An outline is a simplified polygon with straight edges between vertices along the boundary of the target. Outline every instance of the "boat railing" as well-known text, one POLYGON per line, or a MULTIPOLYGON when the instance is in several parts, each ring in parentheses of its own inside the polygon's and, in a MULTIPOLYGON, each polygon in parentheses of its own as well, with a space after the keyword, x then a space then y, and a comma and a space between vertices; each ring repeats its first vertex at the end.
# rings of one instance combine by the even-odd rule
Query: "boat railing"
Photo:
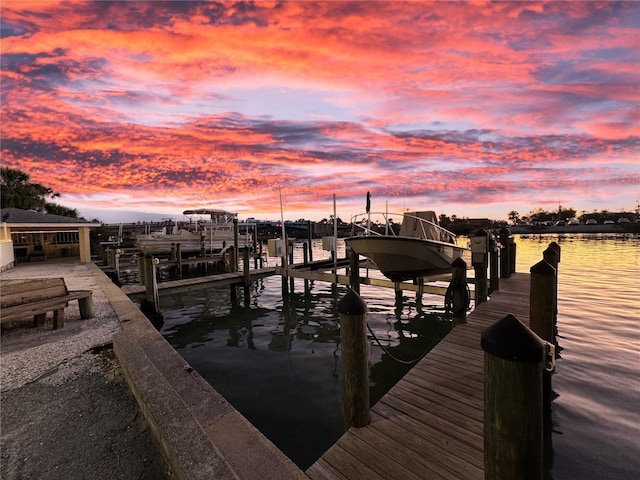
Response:
POLYGON ((391 236, 395 237, 400 236, 400 231, 402 227, 402 223, 395 223, 392 217, 399 217, 403 220, 408 217, 417 221, 423 238, 441 241, 447 243, 457 243, 457 236, 452 232, 439 225, 424 218, 406 213, 404 214, 385 212, 371 212, 369 213, 359 214, 352 216, 351 220, 352 230, 352 236, 391 236), (430 234, 429 230, 435 229, 436 235, 430 234), (384 221, 376 221, 381 218, 384 221))

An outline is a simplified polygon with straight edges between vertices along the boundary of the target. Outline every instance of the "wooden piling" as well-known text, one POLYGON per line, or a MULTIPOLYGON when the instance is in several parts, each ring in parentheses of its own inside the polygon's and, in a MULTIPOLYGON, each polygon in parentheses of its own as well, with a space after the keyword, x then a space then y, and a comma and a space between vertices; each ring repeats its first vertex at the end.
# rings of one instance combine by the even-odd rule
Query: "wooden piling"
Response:
POLYGON ((490 294, 495 291, 499 290, 499 283, 500 279, 499 272, 499 251, 496 247, 489 252, 490 269, 490 273, 489 278, 490 278, 489 289, 488 293, 490 294))
POLYGON ((358 294, 360 294, 360 285, 359 262, 359 254, 352 249, 349 249, 349 261, 350 283, 351 288, 358 294))
POLYGON ((549 342, 553 342, 554 338, 554 331, 553 327, 555 315, 554 311, 556 292, 556 269, 545 259, 532 266, 530 270, 531 275, 530 280, 531 284, 530 289, 530 325, 532 330, 541 338, 549 342))
POLYGON ((485 479, 496 480, 541 480, 543 476, 543 442, 542 377, 544 354, 544 344, 540 338, 512 315, 508 315, 483 331, 481 337, 481 345, 484 351, 484 457, 485 479))
POLYGON ((313 258, 312 245, 313 235, 312 228, 313 224, 312 221, 309 221, 308 226, 308 234, 309 254, 309 261, 313 263, 313 258))
POLYGON ((145 255, 143 254, 139 254, 138 257, 138 283, 143 286, 145 285, 145 263, 144 258, 145 260, 145 255))
POLYGON ((517 250, 517 246, 513 235, 512 234, 509 238, 509 243, 510 269, 510 273, 516 273, 517 250))
POLYGON ((176 267, 179 280, 180 279, 181 279, 184 273, 184 267, 182 263, 181 243, 177 243, 176 246, 176 267))
POLYGON ((469 304, 469 297, 466 272, 467 272, 467 264, 462 258, 458 257, 452 264, 452 277, 450 285, 451 291, 451 300, 453 319, 459 323, 466 323, 466 315, 469 304))
MULTIPOLYGON (((234 252, 239 252, 239 234, 238 219, 234 217, 233 222, 234 244, 234 252)), ((237 257, 236 260, 235 266, 233 272, 238 272, 237 257)))
POLYGON ((351 426, 360 427, 370 424, 370 405, 369 386, 368 355, 366 329, 366 304, 354 290, 350 289, 338 304, 338 309, 340 321, 341 349, 344 366, 344 379, 343 398, 345 430, 348 430, 351 426))
POLYGON ((243 250, 243 282, 244 300, 245 306, 248 306, 250 298, 250 264, 249 247, 245 246, 243 250))
POLYGON ((488 280, 487 278, 489 245, 491 241, 489 232, 483 229, 479 229, 474 236, 470 238, 471 242, 472 262, 474 268, 475 288, 475 301, 476 305, 487 301, 488 297, 488 280))
POLYGON ((557 295, 559 278, 558 271, 560 259, 560 247, 556 242, 551 242, 548 247, 543 253, 543 257, 555 270, 555 275, 556 297, 554 303, 554 323, 557 319, 558 310, 557 301, 557 295))
POLYGON ((501 278, 509 278, 511 274, 511 270, 510 261, 511 258, 510 251, 511 242, 510 241, 511 233, 509 229, 504 227, 499 230, 499 240, 501 245, 500 254, 500 274, 501 278))
MULTIPOLYGON (((530 326, 533 332, 537 334, 541 339, 555 346, 555 304, 557 295, 556 288, 556 269, 545 260, 543 260, 531 267, 530 271, 531 275, 530 280, 530 326)), ((551 405, 552 375, 552 370, 544 369, 543 376, 543 407, 545 411, 549 410, 551 405)))

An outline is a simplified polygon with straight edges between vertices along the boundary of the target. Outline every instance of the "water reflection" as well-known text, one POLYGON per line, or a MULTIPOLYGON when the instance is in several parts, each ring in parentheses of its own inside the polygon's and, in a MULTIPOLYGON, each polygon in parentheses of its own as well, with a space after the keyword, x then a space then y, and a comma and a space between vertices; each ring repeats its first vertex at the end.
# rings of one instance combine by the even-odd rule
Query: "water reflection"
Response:
MULTIPOLYGON (((281 294, 281 278, 269 277, 253 284, 249 302, 240 299, 234 304, 228 287, 161 297, 161 307, 166 321, 161 332, 184 358, 247 418, 304 470, 340 437, 344 430, 342 412, 342 367, 337 303, 348 290, 323 283, 296 281, 293 291, 284 298, 281 294)), ((370 377, 371 399, 373 404, 408 371, 412 365, 398 362, 418 359, 452 329, 452 322, 443 319, 442 305, 434 308, 433 302, 394 293, 366 286, 363 295, 369 305, 368 322, 370 326, 370 377)))

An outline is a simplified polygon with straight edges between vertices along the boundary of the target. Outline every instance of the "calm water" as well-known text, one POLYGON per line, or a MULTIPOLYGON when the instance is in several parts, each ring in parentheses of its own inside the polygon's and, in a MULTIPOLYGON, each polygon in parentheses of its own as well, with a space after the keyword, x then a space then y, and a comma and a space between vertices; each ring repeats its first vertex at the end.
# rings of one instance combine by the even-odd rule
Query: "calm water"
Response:
MULTIPOLYGON (((321 282, 310 282, 305 293, 305 281, 295 280, 293 293, 283 300, 281 278, 272 276, 254 284, 247 308, 239 291, 239 305, 231 306, 228 287, 164 297, 160 300, 165 320, 162 333, 187 361, 257 427, 304 470, 343 434, 341 359, 336 305, 347 290, 321 282)), ((640 467, 640 342, 640 286, 640 237, 556 236, 516 237, 518 248, 518 271, 525 272, 542 257, 542 252, 552 240, 561 245, 558 329, 562 349, 552 384, 555 392, 552 478, 559 479, 637 478, 640 467)), ((368 321, 377 339, 370 338, 370 352, 372 403, 378 399, 410 368, 394 359, 412 360, 425 353, 453 328, 443 312, 443 297, 424 295, 421 300, 408 291, 398 300, 391 291, 363 286, 361 293, 368 306, 368 321)), ((328 258, 318 243, 314 245, 314 259, 328 258)), ((294 252, 297 262, 303 257, 300 245, 294 252)), ((344 256, 343 243, 338 256, 344 256)))

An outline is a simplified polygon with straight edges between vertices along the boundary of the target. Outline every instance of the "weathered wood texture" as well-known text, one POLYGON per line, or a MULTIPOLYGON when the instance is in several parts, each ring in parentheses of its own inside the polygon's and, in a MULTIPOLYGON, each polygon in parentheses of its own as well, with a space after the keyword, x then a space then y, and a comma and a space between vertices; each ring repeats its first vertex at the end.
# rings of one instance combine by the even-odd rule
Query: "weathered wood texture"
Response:
POLYGON ((404 479, 460 479, 471 480, 484 478, 483 411, 483 389, 484 353, 480 346, 480 338, 482 330, 511 313, 528 326, 529 320, 529 275, 520 273, 500 281, 500 291, 493 292, 490 300, 479 305, 467 318, 467 323, 458 325, 371 409, 372 421, 367 427, 349 429, 321 458, 305 472, 313 480, 404 479))

